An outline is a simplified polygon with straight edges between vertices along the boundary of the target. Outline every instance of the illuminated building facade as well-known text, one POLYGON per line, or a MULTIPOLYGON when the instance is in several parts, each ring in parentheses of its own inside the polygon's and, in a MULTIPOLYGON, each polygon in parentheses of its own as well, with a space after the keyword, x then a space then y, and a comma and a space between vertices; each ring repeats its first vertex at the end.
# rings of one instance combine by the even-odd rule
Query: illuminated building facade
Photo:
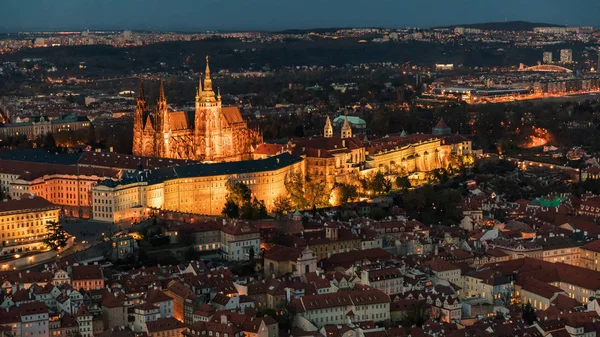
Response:
POLYGON ((0 160, 0 177, 1 185, 6 187, 6 193, 13 199, 29 194, 39 196, 60 207, 63 214, 71 216, 89 217, 91 206, 91 188, 100 180, 118 176, 118 170, 101 168, 81 167, 77 165, 59 165, 36 163, 28 163, 0 160))
POLYGON ((339 136, 333 134, 333 127, 328 117, 324 130, 324 136, 320 137, 296 138, 292 140, 292 153, 304 156, 306 163, 306 172, 309 177, 324 180, 329 187, 333 187, 337 177, 346 175, 352 172, 359 172, 361 163, 366 160, 364 144, 359 137, 353 136, 351 127, 347 119, 345 119, 339 136))
POLYGON ((0 125, 0 137, 3 138, 12 137, 22 135, 26 135, 28 139, 34 139, 49 133, 57 133, 63 131, 76 131, 90 128, 91 122, 87 116, 70 115, 66 115, 51 119, 43 116, 32 118, 32 120, 26 122, 10 123, 0 125))
POLYGON ((227 191, 226 186, 228 182, 241 182, 247 185, 257 199, 264 201, 268 209, 272 208, 274 198, 279 195, 286 194, 285 183, 286 176, 297 171, 304 172, 304 159, 287 153, 264 159, 210 164, 207 163, 168 167, 152 170, 145 170, 132 173, 125 173, 120 180, 105 180, 92 188, 93 216, 95 220, 110 222, 118 222, 142 216, 150 209, 156 209, 207 215, 220 215, 225 203, 227 191))
POLYGON ((387 174, 394 174, 402 176, 417 172, 429 172, 436 169, 448 166, 452 157, 472 154, 472 142, 468 139, 457 134, 451 134, 451 130, 442 119, 433 129, 431 134, 417 134, 409 135, 402 133, 368 141, 352 135, 352 130, 347 120, 342 127, 340 136, 334 135, 332 125, 328 118, 325 125, 323 137, 296 138, 292 140, 292 152, 305 157, 307 176, 325 180, 329 187, 333 187, 334 183, 342 181, 354 172, 365 174, 377 171, 387 174))
POLYGON ((163 85, 161 80, 160 95, 156 108, 153 112, 149 112, 141 83, 134 118, 134 130, 133 155, 207 161, 236 161, 249 159, 252 151, 252 146, 262 142, 260 134, 248 128, 237 107, 222 107, 221 95, 214 92, 207 58, 204 82, 200 84, 196 94, 194 112, 178 111, 170 111, 165 97, 163 85))
POLYGON ((38 196, 28 195, 24 195, 11 200, 0 201, 0 234, 2 242, 2 246, 0 255, 12 254, 23 251, 37 251, 45 249, 45 245, 42 241, 47 235, 46 223, 51 222, 57 222, 59 219, 60 207, 38 196))

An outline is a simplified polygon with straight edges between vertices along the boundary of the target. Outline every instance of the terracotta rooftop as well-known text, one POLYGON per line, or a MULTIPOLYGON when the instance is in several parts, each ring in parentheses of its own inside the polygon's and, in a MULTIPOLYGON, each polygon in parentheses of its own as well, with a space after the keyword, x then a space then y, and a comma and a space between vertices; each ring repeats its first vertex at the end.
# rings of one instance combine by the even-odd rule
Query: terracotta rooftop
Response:
POLYGON ((54 209, 59 209, 60 207, 41 197, 28 194, 24 194, 19 198, 13 199, 0 201, 0 213, 5 212, 25 211, 31 210, 54 209))

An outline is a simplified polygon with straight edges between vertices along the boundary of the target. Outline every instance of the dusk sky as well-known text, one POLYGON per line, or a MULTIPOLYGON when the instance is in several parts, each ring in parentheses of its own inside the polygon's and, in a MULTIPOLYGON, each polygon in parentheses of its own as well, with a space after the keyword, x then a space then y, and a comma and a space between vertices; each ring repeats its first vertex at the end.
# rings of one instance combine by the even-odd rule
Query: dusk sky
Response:
POLYGON ((177 0, 0 0, 0 31, 7 32, 31 30, 108 29, 146 29, 199 31, 204 30, 274 30, 292 28, 338 27, 375 26, 379 27, 432 26, 495 21, 516 20, 562 24, 571 26, 586 25, 600 26, 600 0, 594 0, 372 0, 177 0))

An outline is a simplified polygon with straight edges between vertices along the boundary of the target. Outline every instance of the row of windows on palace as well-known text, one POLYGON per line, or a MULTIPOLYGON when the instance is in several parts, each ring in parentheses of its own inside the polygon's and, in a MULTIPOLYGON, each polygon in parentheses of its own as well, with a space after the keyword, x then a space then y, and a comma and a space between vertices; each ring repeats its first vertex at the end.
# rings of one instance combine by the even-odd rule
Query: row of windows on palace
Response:
MULTIPOLYGON (((385 313, 377 313, 375 314, 357 315, 356 314, 355 319, 359 321, 376 320, 384 320, 388 319, 388 315, 385 313)), ((334 316, 324 317, 319 317, 315 318, 315 321, 322 323, 329 322, 333 320, 343 319, 347 315, 338 315, 334 316)))
MULTIPOLYGON (((44 224, 40 224, 39 220, 38 222, 37 220, 35 224, 31 223, 24 223, 26 224, 20 223, 16 224, 16 227, 17 229, 22 228, 26 228, 38 226, 42 225, 46 225, 44 224)), ((6 225, 6 230, 15 229, 15 224, 10 225, 9 223, 8 225, 6 225)), ((0 230, 4 230, 5 228, 4 224, 3 226, 2 224, 0 227, 0 230)))
MULTIPOLYGON (((75 181, 70 179, 66 180, 67 179, 57 179, 55 180, 53 179, 51 180, 53 184, 49 184, 51 185, 58 184, 61 189, 63 185, 79 185, 84 184, 91 185, 95 183, 95 181, 83 181, 79 180, 75 181)), ((68 190, 72 190, 75 191, 75 187, 67 187, 68 190)), ((83 187, 81 190, 83 191, 83 187)), ((19 188, 21 187, 16 187, 19 188)))
POLYGON ((24 235, 29 234, 45 234, 47 231, 43 228, 41 229, 31 230, 29 231, 28 229, 27 233, 19 232, 2 232, 1 235, 2 238, 21 237, 24 235))
POLYGON ((39 213, 35 214, 35 218, 32 214, 29 214, 21 216, 11 217, 9 221, 8 216, 4 216, 0 217, 0 222, 9 222, 17 220, 23 220, 44 217, 54 216, 56 214, 50 213, 39 213))

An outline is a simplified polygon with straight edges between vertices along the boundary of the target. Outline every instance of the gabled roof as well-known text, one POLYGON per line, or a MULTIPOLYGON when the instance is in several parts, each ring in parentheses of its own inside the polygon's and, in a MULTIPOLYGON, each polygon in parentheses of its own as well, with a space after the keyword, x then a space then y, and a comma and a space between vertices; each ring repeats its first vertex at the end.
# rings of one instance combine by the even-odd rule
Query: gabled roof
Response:
POLYGON ((100 265, 80 265, 76 266, 72 266, 71 273, 71 277, 73 281, 82 280, 94 280, 103 279, 102 269, 100 265))
POLYGON ((241 113, 238 107, 237 106, 234 106, 230 107, 222 107, 222 114, 224 118, 228 125, 228 126, 232 126, 235 124, 241 123, 245 123, 241 115, 241 113))
POLYGON ((185 324, 172 317, 168 318, 160 318, 154 321, 146 322, 146 326, 149 333, 153 333, 162 331, 166 331, 185 328, 186 326, 185 324))
POLYGON ((440 118, 440 119, 436 125, 435 128, 438 129, 444 129, 448 128, 448 127, 443 118, 440 118))

